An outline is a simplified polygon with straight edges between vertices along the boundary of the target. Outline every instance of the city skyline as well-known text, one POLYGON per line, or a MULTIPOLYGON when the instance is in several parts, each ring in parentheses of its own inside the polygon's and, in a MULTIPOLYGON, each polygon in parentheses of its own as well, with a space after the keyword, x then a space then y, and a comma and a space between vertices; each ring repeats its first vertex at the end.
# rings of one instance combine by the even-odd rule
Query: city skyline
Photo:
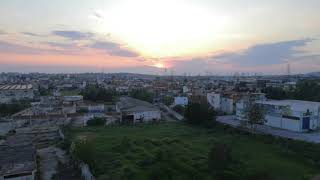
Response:
POLYGON ((159 74, 172 71, 176 74, 188 73, 192 75, 203 74, 209 72, 213 74, 229 74, 233 72, 245 72, 271 74, 287 74, 287 64, 290 64, 292 74, 320 71, 320 27, 319 14, 320 2, 315 0, 300 1, 296 0, 245 1, 237 2, 229 0, 223 2, 206 0, 165 1, 145 0, 131 1, 127 0, 89 1, 70 0, 66 2, 61 0, 49 1, 32 0, 28 1, 10 0, 3 0, 0 7, 0 72, 43 72, 56 73, 99 72, 123 72, 147 74, 159 74))

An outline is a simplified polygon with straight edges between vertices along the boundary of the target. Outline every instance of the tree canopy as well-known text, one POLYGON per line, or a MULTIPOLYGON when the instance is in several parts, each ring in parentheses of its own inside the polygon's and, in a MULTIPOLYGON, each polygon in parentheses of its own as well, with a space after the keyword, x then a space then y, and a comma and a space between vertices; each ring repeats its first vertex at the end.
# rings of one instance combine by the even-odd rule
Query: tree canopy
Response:
POLYGON ((80 94, 83 95, 84 99, 96 102, 113 102, 115 97, 117 96, 116 92, 112 90, 108 90, 104 88, 96 86, 88 86, 88 87, 83 90, 82 90, 80 94))
POLYGON ((188 104, 185 110, 185 117, 187 122, 191 124, 195 124, 197 125, 204 124, 210 121, 214 121, 215 119, 215 115, 216 115, 215 111, 211 108, 207 102, 192 102, 188 104))

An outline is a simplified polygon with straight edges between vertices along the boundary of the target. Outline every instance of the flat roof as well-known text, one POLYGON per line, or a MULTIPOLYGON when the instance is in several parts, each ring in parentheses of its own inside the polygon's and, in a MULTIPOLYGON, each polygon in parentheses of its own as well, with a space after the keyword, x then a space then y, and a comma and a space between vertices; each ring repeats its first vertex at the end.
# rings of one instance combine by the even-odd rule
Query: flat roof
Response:
POLYGON ((119 102, 117 104, 121 111, 139 112, 148 111, 156 111, 160 109, 148 102, 144 101, 129 97, 121 97, 119 102))
POLYGON ((307 111, 305 110, 318 111, 320 108, 320 102, 305 101, 299 100, 266 100, 262 101, 256 101, 257 103, 262 104, 272 105, 279 106, 289 106, 293 109, 299 111, 307 111))
POLYGON ((31 145, 20 146, 16 146, 12 147, 12 146, 1 145, 0 148, 0 175, 10 175, 20 173, 31 172, 36 169, 36 152, 35 148, 31 145))
POLYGON ((32 89, 33 85, 32 87, 32 84, 8 84, 4 85, 0 85, 0 90, 23 90, 32 89))

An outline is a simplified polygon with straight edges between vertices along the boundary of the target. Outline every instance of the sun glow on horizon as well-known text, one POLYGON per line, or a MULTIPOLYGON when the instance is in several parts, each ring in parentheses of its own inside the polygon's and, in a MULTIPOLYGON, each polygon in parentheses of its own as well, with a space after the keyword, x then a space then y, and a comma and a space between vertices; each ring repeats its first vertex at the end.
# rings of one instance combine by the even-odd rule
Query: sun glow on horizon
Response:
POLYGON ((160 69, 165 68, 165 65, 163 63, 159 62, 155 64, 152 66, 159 68, 160 69))
POLYGON ((145 0, 131 1, 127 0, 123 2, 115 4, 109 11, 104 11, 105 15, 104 24, 97 27, 98 31, 109 31, 117 39, 119 39, 128 45, 128 47, 137 51, 146 57, 159 58, 175 56, 182 56, 207 53, 221 45, 219 41, 223 34, 229 23, 229 18, 221 14, 210 11, 205 7, 201 7, 184 1, 176 1, 164 0, 160 1, 150 0, 145 0))

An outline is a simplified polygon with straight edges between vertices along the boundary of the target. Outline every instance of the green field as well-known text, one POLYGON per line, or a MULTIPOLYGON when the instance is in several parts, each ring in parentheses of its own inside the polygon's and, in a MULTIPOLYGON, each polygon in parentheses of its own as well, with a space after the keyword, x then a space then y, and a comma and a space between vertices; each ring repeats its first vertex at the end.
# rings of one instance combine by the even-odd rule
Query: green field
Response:
MULTIPOLYGON (((291 141, 285 144, 286 141, 273 138, 268 136, 252 135, 226 127, 218 127, 211 129, 190 126, 183 123, 164 123, 160 124, 149 124, 133 126, 85 127, 87 128, 74 128, 67 132, 67 136, 73 140, 84 137, 88 139, 93 150, 93 160, 89 163, 92 170, 97 179, 135 179, 139 180, 148 179, 213 179, 208 168, 208 153, 211 147, 217 142, 229 145, 232 149, 232 157, 241 163, 245 168, 238 169, 240 171, 257 172, 261 174, 269 174, 269 179, 288 180, 294 180, 307 179, 312 176, 320 173, 319 166, 319 162, 311 161, 314 159, 313 154, 319 154, 319 146, 301 142, 291 141), (307 152, 309 145, 312 146, 311 153, 307 152), (295 150, 290 150, 291 145, 295 150)), ((263 175, 258 178, 252 179, 264 179, 263 175)))
POLYGON ((80 94, 80 90, 76 89, 74 90, 65 90, 61 91, 61 95, 64 96, 72 96, 79 95, 80 94))

